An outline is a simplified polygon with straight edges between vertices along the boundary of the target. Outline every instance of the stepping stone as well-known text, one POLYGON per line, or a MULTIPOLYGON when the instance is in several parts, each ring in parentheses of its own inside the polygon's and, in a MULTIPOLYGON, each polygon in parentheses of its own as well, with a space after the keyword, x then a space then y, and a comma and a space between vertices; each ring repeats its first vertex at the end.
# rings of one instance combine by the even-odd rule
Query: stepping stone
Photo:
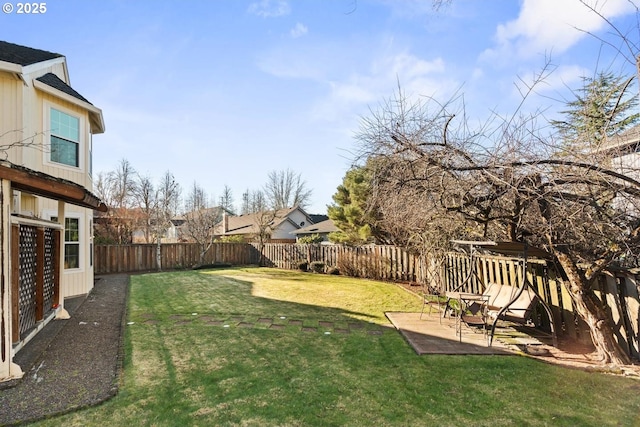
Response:
POLYGON ((341 334, 349 334, 350 332, 350 330, 346 329, 336 328, 335 330, 334 328, 334 333, 341 334))
POLYGON ((332 328, 334 326, 334 322, 324 321, 320 321, 318 322, 319 326, 323 327, 332 328))
POLYGON ((289 320, 289 324, 295 326, 302 326, 303 323, 302 320, 289 320))
POLYGON ((248 322, 241 322, 237 325, 240 327, 247 328, 252 328, 253 326, 253 324, 248 322))
POLYGON ((176 325, 184 325, 192 323, 188 320, 180 320, 175 322, 176 325))
POLYGON ((361 323, 349 323, 348 325, 349 329, 360 329, 364 328, 364 325, 361 323))
POLYGON ((169 316, 169 319, 174 320, 184 319, 186 317, 183 315, 174 314, 169 316))
POLYGON ((261 323, 269 324, 272 323, 273 319, 269 318, 262 318, 258 319, 258 322, 261 323))
POLYGON ((203 321, 207 322, 212 320, 214 319, 210 316, 202 316, 199 318, 203 321))
POLYGON ((210 320, 205 322, 207 325, 218 326, 222 325, 223 323, 223 321, 215 320, 210 320))
POLYGON ((302 330, 304 332, 317 332, 317 328, 313 327, 303 327, 302 330))
POLYGON ((285 329, 285 326, 280 324, 271 324, 268 329, 281 330, 285 329))
POLYGON ((244 316, 232 316, 230 319, 230 320, 240 322, 244 320, 244 316))

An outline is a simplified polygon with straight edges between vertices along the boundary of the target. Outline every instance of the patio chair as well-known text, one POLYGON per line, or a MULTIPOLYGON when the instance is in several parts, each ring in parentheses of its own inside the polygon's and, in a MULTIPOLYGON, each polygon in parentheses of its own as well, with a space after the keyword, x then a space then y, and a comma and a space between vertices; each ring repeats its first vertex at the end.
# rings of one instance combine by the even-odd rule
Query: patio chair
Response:
POLYGON ((441 310, 442 299, 444 295, 436 289, 432 287, 427 284, 421 284, 422 300, 423 298, 422 309, 420 315, 421 320, 425 310, 425 306, 429 307, 429 314, 430 316, 433 309, 433 303, 436 302, 438 307, 438 314, 441 310))

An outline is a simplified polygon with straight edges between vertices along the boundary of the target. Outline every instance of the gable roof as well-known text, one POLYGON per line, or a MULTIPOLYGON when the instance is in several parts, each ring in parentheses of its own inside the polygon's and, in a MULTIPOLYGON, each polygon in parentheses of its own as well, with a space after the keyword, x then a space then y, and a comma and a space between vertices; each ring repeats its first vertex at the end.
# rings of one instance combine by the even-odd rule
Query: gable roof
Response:
MULTIPOLYGON (((260 223, 266 218, 262 215, 273 215, 273 220, 269 222, 269 227, 273 230, 277 229, 281 224, 287 221, 294 223, 289 217, 290 214, 297 210, 301 212, 311 221, 308 214, 298 206, 293 206, 295 207, 282 209, 275 211, 265 211, 237 216, 228 216, 215 228, 215 235, 235 235, 256 234, 260 232, 260 223), (224 229, 226 220, 226 232, 224 229)), ((300 227, 296 223, 295 227, 300 227)))
POLYGON ((317 224, 321 222, 325 221, 330 218, 327 215, 323 214, 309 214, 309 216, 311 220, 314 224, 317 224))
POLYGON ((48 73, 35 79, 51 87, 60 91, 89 104, 94 105, 90 102, 53 73, 48 73))
POLYGON ((307 226, 291 232, 291 234, 297 235, 312 234, 325 234, 333 232, 339 231, 338 227, 336 227, 334 223, 331 219, 328 219, 315 224, 311 224, 307 226))
POLYGON ((53 59, 63 57, 63 55, 19 45, 3 41, 0 41, 0 61, 11 63, 23 66, 25 66, 53 59))
POLYGON ((597 151, 602 152, 618 152, 615 154, 624 154, 624 153, 640 143, 640 125, 636 125, 628 129, 621 133, 608 137, 597 151))

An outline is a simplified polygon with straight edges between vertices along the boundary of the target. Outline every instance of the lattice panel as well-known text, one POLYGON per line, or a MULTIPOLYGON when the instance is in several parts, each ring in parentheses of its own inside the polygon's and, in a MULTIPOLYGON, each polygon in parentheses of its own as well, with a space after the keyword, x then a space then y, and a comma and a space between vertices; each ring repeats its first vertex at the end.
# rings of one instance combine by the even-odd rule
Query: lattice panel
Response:
POLYGON ((36 320, 36 264, 37 254, 36 250, 37 234, 36 227, 23 225, 20 225, 19 260, 19 331, 21 336, 25 332, 35 326, 36 320))
POLYGON ((45 228, 44 233, 44 284, 43 289, 44 293, 43 297, 44 305, 44 314, 52 308, 54 295, 54 284, 55 279, 54 274, 54 252, 56 248, 54 246, 54 230, 49 228, 45 228))

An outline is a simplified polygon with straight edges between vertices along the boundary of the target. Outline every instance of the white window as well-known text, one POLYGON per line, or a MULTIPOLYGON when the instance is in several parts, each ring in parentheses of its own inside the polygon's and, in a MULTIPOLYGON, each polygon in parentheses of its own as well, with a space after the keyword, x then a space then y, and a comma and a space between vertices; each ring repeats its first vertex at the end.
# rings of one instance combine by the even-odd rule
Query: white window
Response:
MULTIPOLYGON (((67 217, 65 218, 64 243, 65 248, 64 255, 64 269, 80 269, 80 222, 79 218, 67 217)), ((55 222, 59 221, 55 216, 50 219, 55 222)))
POLYGON ((66 113, 58 109, 51 107, 50 110, 50 161, 53 162, 75 167, 80 167, 80 118, 66 113))

